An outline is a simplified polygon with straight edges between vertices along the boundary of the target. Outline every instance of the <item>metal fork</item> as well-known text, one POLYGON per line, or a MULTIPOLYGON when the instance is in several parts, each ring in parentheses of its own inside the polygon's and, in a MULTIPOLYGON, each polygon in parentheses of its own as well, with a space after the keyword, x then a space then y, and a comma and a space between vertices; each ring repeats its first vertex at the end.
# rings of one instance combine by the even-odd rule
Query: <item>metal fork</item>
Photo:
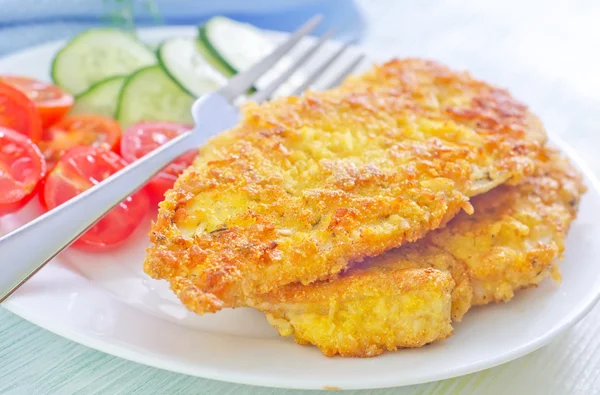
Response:
MULTIPOLYGON (((287 54, 320 23, 322 17, 316 16, 309 20, 271 53, 248 70, 235 76, 222 88, 197 100, 191 108, 196 126, 192 131, 181 135, 162 146, 140 160, 109 177, 83 193, 16 230, 0 238, 0 303, 7 298, 50 260, 67 247, 119 203, 146 184, 152 177, 176 158, 190 149, 201 145, 210 137, 234 126, 239 121, 239 111, 231 104, 254 85, 257 79, 273 67, 283 56, 287 54)), ((259 102, 266 100, 296 71, 319 50, 330 35, 326 34, 301 54, 300 58, 265 87, 252 95, 249 99, 259 102)), ((344 45, 314 70, 292 94, 300 94, 311 84, 319 79, 322 73, 328 69, 346 52, 348 45, 344 45)), ((364 55, 357 55, 337 76, 333 84, 337 84, 362 61, 364 55)))

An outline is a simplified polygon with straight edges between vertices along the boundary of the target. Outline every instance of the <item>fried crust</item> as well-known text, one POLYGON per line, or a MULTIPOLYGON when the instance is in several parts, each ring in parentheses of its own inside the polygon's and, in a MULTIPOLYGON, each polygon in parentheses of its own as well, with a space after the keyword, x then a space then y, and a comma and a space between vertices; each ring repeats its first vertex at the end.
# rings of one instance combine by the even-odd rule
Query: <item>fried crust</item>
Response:
POLYGON ((461 213, 444 228, 433 232, 420 241, 408 244, 362 263, 360 268, 351 269, 335 280, 319 282, 307 285, 293 284, 261 296, 264 300, 255 307, 266 313, 270 323, 276 327, 281 335, 293 336, 299 344, 313 343, 327 356, 335 355, 369 357, 397 347, 413 347, 444 338, 452 332, 445 324, 448 311, 440 309, 439 301, 428 299, 424 294, 432 289, 413 277, 416 270, 433 270, 451 274, 455 281, 450 300, 445 293, 441 301, 452 304, 452 319, 458 322, 471 306, 510 300, 517 289, 536 285, 551 274, 558 276, 557 258, 561 257, 567 232, 571 222, 575 218, 580 197, 585 190, 580 174, 562 157, 555 151, 547 149, 539 156, 536 173, 516 186, 501 186, 472 200, 475 213, 471 216, 461 213), (397 337, 381 334, 383 328, 405 327, 413 324, 414 332, 399 329, 397 337), (406 298, 418 299, 412 307, 399 312, 399 303, 406 298), (430 328, 422 328, 422 321, 414 317, 428 317, 430 328), (391 295, 399 300, 396 305, 389 301, 391 295), (361 290, 368 296, 362 303, 361 290), (423 286, 423 293, 419 293, 418 288, 423 286))
POLYGON ((476 212, 471 216, 459 215, 446 228, 432 233, 427 238, 431 243, 448 252, 467 266, 473 289, 473 304, 481 305, 493 302, 508 301, 513 298, 515 290, 539 284, 544 279, 551 275, 559 280, 560 276, 556 262, 558 258, 562 258, 566 236, 571 223, 576 216, 580 198, 586 189, 580 174, 567 160, 554 150, 546 149, 540 156, 536 173, 517 186, 501 186, 472 200, 476 212))
POLYGON ((295 284, 280 288, 269 296, 270 302, 264 302, 256 307, 267 312, 267 319, 284 337, 293 334, 298 344, 317 344, 325 355, 332 356, 337 354, 348 357, 372 357, 402 347, 420 347, 428 343, 446 338, 452 334, 451 317, 451 292, 455 283, 448 273, 433 269, 404 269, 400 267, 378 268, 355 269, 352 274, 335 281, 326 281, 316 288, 295 284))
POLYGON ((150 232, 151 246, 147 251, 145 271, 154 278, 168 280, 173 290, 188 308, 200 314, 252 303, 254 296, 293 282, 309 283, 328 278, 367 258, 423 237, 427 232, 442 226, 463 208, 470 212, 469 198, 505 182, 516 182, 533 170, 533 161, 546 137, 540 121, 506 92, 430 61, 410 59, 390 61, 360 76, 350 78, 341 87, 325 92, 308 92, 301 97, 282 98, 261 105, 251 104, 244 107, 242 123, 210 141, 194 164, 178 180, 160 205, 158 217, 150 232))

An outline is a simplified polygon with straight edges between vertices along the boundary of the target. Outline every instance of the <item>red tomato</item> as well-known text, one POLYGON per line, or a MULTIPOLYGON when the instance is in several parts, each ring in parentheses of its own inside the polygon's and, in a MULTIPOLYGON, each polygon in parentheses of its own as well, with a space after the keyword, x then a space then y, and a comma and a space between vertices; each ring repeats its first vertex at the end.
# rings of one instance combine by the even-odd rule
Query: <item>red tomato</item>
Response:
MULTIPOLYGON (((129 164, 140 158, 184 132, 190 130, 192 126, 183 124, 167 122, 140 122, 130 127, 124 132, 121 144, 121 153, 124 158, 129 164)), ((166 191, 172 187, 176 179, 185 169, 191 165, 198 151, 194 149, 182 155, 159 173, 150 181, 147 187, 153 198, 162 200, 166 191)))
POLYGON ((33 142, 37 142, 41 138, 42 130, 41 118, 34 104, 24 93, 8 84, 4 83, 0 81, 0 126, 12 129, 29 137, 33 142))
MULTIPOLYGON (((43 188, 43 205, 48 209, 52 209, 74 197, 123 168, 127 165, 120 156, 115 153, 99 147, 77 147, 68 151, 57 163, 46 179, 43 188)), ((75 242, 74 246, 90 250, 99 250, 117 245, 131 235, 146 215, 149 205, 147 194, 142 190, 122 202, 85 233, 75 242)))
POLYGON ((30 78, 26 77, 12 76, 2 76, 0 80, 11 85, 25 94, 28 98, 34 102, 41 117, 43 127, 48 127, 63 117, 67 113, 74 103, 74 98, 57 87, 51 84, 30 78))
POLYGON ((45 131, 42 140, 38 144, 49 163, 54 163, 69 149, 78 146, 90 146, 106 148, 108 150, 115 150, 119 148, 118 144, 121 137, 121 129, 117 122, 109 118, 97 115, 76 115, 72 116, 67 116, 45 131))
POLYGON ((27 203, 31 199, 35 193, 38 185, 45 175, 46 171, 46 164, 42 154, 38 148, 30 139, 23 135, 12 130, 0 127, 0 216, 17 210, 27 203))

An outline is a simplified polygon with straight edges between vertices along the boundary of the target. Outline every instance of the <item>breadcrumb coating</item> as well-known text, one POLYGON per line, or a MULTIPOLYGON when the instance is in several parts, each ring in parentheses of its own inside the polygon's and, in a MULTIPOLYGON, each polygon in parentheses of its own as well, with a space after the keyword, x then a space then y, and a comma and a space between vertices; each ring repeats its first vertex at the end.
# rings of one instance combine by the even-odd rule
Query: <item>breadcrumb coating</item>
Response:
POLYGON ((532 172, 534 160, 546 138, 541 122, 505 91, 431 61, 416 59, 389 61, 362 75, 349 78, 341 87, 324 92, 307 92, 304 96, 283 98, 259 105, 249 103, 243 110, 243 119, 238 126, 212 139, 201 151, 201 155, 168 192, 150 233, 151 243, 145 263, 145 271, 154 278, 168 280, 174 292, 190 310, 200 314, 253 303, 255 296, 295 282, 306 284, 332 277, 367 258, 421 238, 430 231, 443 226, 462 209, 471 212, 469 198, 507 182, 515 183, 532 172))
POLYGON ((556 260, 562 256, 565 240, 571 221, 575 218, 580 197, 585 190, 580 174, 555 151, 548 149, 539 155, 536 173, 516 186, 503 185, 472 200, 475 213, 471 216, 461 213, 444 228, 430 233, 425 238, 370 259, 333 280, 317 282, 308 285, 296 284, 286 286, 262 296, 262 301, 255 306, 266 313, 269 321, 284 336, 293 336, 299 344, 314 344, 326 355, 368 357, 401 347, 416 347, 450 336, 452 329, 449 320, 459 321, 471 306, 510 300, 518 289, 537 285, 550 275, 560 278, 556 260), (431 270, 430 277, 439 277, 445 273, 453 277, 452 287, 433 280, 424 282, 420 271, 431 270))

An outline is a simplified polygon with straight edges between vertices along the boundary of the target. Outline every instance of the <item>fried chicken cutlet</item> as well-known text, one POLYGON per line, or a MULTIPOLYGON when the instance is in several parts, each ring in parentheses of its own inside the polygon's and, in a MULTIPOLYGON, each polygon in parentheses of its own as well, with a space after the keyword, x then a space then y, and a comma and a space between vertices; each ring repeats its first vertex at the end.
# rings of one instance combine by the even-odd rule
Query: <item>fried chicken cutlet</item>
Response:
POLYGON ((445 228, 431 233, 428 238, 432 244, 450 253, 458 260, 466 264, 473 289, 473 305, 482 305, 494 302, 508 301, 513 298, 515 290, 538 284, 550 275, 560 279, 556 258, 562 258, 564 243, 570 225, 576 216, 580 197, 586 190, 580 173, 563 157, 554 150, 547 149, 540 155, 538 168, 534 176, 529 177, 517 186, 502 186, 473 199, 475 214, 471 216, 460 215, 445 228))
POLYGON ((567 231, 576 214, 579 199, 585 188, 578 172, 556 152, 547 150, 540 155, 537 172, 516 186, 501 186, 472 200, 475 213, 471 216, 461 213, 443 229, 438 229, 422 239, 363 262, 359 267, 351 269, 334 280, 317 282, 308 285, 294 284, 283 287, 265 295, 255 307, 265 312, 270 323, 284 336, 294 336, 298 344, 315 344, 326 355, 369 357, 402 347, 415 347, 450 336, 452 329, 450 323, 450 303, 453 320, 459 321, 471 306, 510 300, 517 289, 536 285, 550 275, 559 276, 555 258, 561 258, 567 231), (442 273, 451 274, 455 281, 450 286, 438 282, 442 273), (425 275, 430 275, 429 283, 422 280, 425 275))
MULTIPOLYGON (((279 288, 264 296, 254 307, 266 313, 267 319, 279 332, 281 336, 293 336, 298 344, 315 344, 325 355, 332 356, 338 354, 343 356, 368 357, 379 355, 384 351, 400 348, 417 347, 448 337, 452 334, 451 315, 455 286, 455 282, 449 272, 435 269, 440 266, 453 265, 454 261, 450 255, 431 247, 430 251, 423 254, 416 250, 393 255, 393 261, 383 262, 386 258, 371 258, 377 265, 357 266, 335 280, 314 282, 308 285, 297 283, 279 288)), ((463 295, 470 297, 470 292, 463 295)))
POLYGON ((367 258, 423 237, 426 233, 443 225, 462 209, 470 211, 469 198, 506 182, 516 182, 532 171, 534 158, 547 138, 540 121, 505 91, 431 61, 410 59, 390 61, 362 75, 349 78, 340 87, 324 92, 308 92, 300 97, 281 98, 261 105, 249 104, 243 108, 243 119, 238 126, 214 138, 204 147, 195 163, 182 174, 161 204, 157 220, 150 233, 151 243, 145 263, 145 271, 154 278, 169 280, 172 289, 189 309, 200 314, 253 303, 253 297, 293 282, 309 283, 328 278, 367 258))

